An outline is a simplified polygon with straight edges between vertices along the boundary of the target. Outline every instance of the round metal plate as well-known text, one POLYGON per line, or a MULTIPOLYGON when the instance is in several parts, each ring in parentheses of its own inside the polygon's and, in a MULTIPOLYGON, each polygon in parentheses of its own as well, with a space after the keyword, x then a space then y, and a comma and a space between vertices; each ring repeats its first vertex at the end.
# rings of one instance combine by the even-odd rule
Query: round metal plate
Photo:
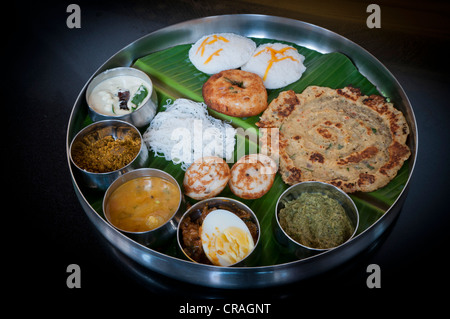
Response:
MULTIPOLYGON (((193 43, 203 35, 221 32, 231 32, 250 37, 285 40, 323 53, 340 52, 348 56, 363 75, 374 84, 383 95, 389 98, 405 115, 411 131, 408 141, 411 152, 408 180, 402 192, 396 201, 378 221, 350 241, 340 247, 306 259, 272 266, 227 268, 198 264, 166 255, 141 245, 111 227, 90 205, 73 173, 69 158, 67 158, 75 191, 84 210, 94 225, 115 248, 145 268, 182 281, 215 288, 258 288, 285 284, 304 279, 320 274, 346 262, 371 246, 395 220, 407 195, 407 191, 416 160, 418 139, 415 116, 407 96, 396 79, 375 57, 353 42, 335 33, 317 26, 291 19, 264 15, 245 15, 235 15, 215 16, 188 21, 164 28, 149 34, 123 48, 102 65, 92 77, 107 69, 120 66, 130 66, 134 60, 145 55, 180 44, 193 43)), ((83 102, 87 85, 91 78, 80 93, 74 105, 69 121, 66 142, 66 152, 68 153, 70 143, 88 113, 83 102)))

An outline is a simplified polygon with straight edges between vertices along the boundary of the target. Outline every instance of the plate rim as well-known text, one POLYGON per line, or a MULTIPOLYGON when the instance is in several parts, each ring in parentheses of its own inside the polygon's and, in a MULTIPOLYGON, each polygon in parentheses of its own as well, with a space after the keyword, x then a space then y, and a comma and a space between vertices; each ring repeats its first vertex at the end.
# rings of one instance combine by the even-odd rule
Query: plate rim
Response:
MULTIPOLYGON (((417 124, 413 108, 406 94, 398 81, 388 69, 372 54, 354 42, 334 32, 319 26, 302 21, 283 17, 259 14, 231 14, 227 15, 217 15, 193 19, 171 25, 154 31, 143 36, 132 42, 117 52, 102 64, 87 81, 78 95, 72 108, 67 128, 66 139, 66 154, 72 182, 79 201, 91 221, 110 243, 126 255, 149 269, 179 280, 217 288, 232 288, 272 286, 291 282, 291 279, 304 279, 310 277, 308 274, 293 276, 291 271, 299 265, 308 265, 318 259, 331 259, 338 260, 347 259, 335 255, 342 250, 347 252, 345 257, 350 257, 355 254, 343 249, 350 246, 354 248, 368 246, 363 239, 370 233, 379 233, 376 239, 385 231, 381 225, 390 225, 399 213, 406 196, 415 167, 418 149, 418 139, 417 124), (245 24, 256 19, 264 24, 275 23, 294 26, 294 30, 300 26, 335 38, 345 44, 349 44, 362 52, 382 68, 386 75, 394 81, 394 85, 400 92, 400 96, 408 111, 410 130, 410 142, 414 147, 411 153, 408 178, 404 187, 395 201, 378 220, 341 247, 307 258, 274 265, 247 267, 234 267, 230 268, 198 264, 159 252, 138 243, 111 227, 95 210, 86 199, 76 181, 69 157, 69 146, 74 133, 72 131, 74 118, 82 103, 87 86, 95 75, 114 66, 130 66, 136 58, 155 52, 155 50, 135 56, 137 52, 142 52, 142 44, 151 40, 174 32, 178 32, 192 28, 197 30, 186 39, 191 39, 200 32, 204 34, 219 32, 209 28, 207 32, 199 27, 216 23, 220 25, 225 20, 238 20, 245 24), (212 277, 217 276, 218 280, 197 280, 198 278, 186 278, 190 276, 170 276, 170 272, 173 267, 177 269, 190 268, 194 270, 204 270, 212 277), (241 285, 236 285, 237 280, 241 279, 242 275, 238 275, 229 282, 225 281, 238 271, 247 275, 251 273, 256 278, 271 279, 261 284, 247 281, 241 285), (148 263, 149 259, 154 259, 156 267, 160 263, 168 265, 167 261, 177 264, 169 267, 163 272, 148 263), (149 253, 153 258, 145 258, 144 252, 149 253), (279 275, 284 273, 284 278, 276 280, 279 275), (393 212, 395 207, 397 208, 397 213, 393 212), (97 221, 96 216, 102 221, 97 221)), ((356 62, 344 52, 351 60, 363 76, 367 77, 377 88, 381 92, 378 86, 360 70, 358 60, 356 62)), ((292 42, 304 46, 296 41, 278 39, 292 42)), ((320 273, 326 269, 322 269, 313 273, 320 273)), ((194 43, 190 40, 184 43, 194 43)), ((325 52, 312 48, 322 53, 325 52)), ((337 52, 331 50, 327 52, 337 52)))

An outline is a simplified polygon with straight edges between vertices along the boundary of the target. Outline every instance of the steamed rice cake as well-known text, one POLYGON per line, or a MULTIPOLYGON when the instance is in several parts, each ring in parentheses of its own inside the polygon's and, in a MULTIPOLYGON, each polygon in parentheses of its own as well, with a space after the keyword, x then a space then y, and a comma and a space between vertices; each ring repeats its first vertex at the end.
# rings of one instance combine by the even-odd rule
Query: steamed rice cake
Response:
POLYGON ((251 39, 232 33, 218 33, 205 36, 199 39, 189 50, 189 59, 198 70, 208 74, 214 74, 229 69, 239 68, 249 60, 256 48, 256 44, 251 39))
POLYGON ((275 89, 283 87, 300 79, 306 68, 303 64, 305 57, 299 53, 294 47, 280 43, 270 43, 260 45, 254 52, 252 56, 247 63, 242 66, 241 69, 250 72, 257 74, 263 79, 264 84, 267 89, 275 89))

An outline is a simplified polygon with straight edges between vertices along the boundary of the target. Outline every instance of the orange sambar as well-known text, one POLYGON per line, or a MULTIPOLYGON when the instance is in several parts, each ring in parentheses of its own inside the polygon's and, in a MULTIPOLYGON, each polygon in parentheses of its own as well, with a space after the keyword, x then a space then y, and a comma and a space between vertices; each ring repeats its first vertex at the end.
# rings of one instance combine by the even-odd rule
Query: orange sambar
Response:
POLYGON ((178 209, 181 197, 178 187, 165 179, 158 177, 140 177, 129 181, 118 187, 111 195, 106 205, 105 212, 112 224, 121 230, 131 232, 142 232, 155 229, 167 222, 178 209))

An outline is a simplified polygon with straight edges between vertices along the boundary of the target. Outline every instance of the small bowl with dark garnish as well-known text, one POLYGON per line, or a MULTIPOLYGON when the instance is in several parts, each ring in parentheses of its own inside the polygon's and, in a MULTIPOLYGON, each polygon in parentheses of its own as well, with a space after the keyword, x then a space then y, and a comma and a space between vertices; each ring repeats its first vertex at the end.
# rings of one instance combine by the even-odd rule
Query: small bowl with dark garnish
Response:
POLYGON ((109 69, 95 76, 89 84, 86 90, 86 101, 88 105, 88 112, 90 117, 94 122, 109 119, 114 119, 128 122, 139 128, 143 128, 149 124, 155 115, 158 103, 156 93, 153 87, 153 83, 147 74, 137 69, 130 67, 116 67, 118 68, 109 69))

